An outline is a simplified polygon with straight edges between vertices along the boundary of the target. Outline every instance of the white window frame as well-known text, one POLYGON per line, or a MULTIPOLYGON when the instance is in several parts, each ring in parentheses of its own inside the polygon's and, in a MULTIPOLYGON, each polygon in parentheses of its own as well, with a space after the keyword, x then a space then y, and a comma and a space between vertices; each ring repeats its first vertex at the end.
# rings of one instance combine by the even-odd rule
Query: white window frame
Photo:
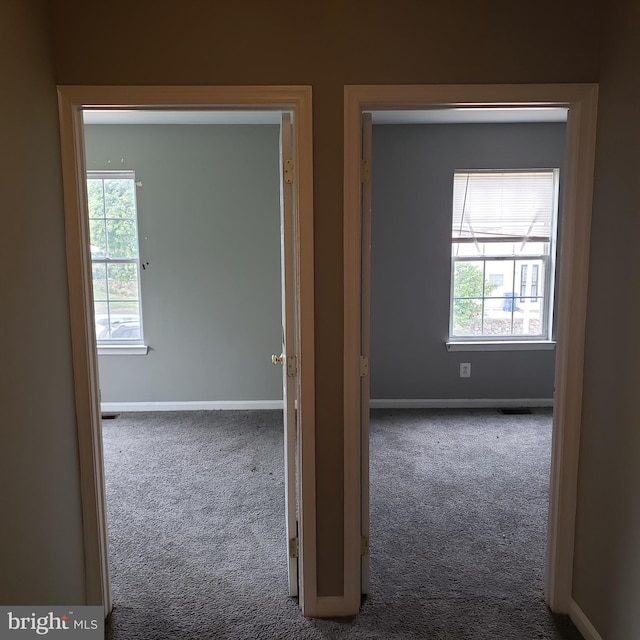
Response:
MULTIPOLYGON (((529 168, 525 169, 477 169, 455 170, 454 175, 461 173, 481 174, 494 173, 532 173, 549 172, 553 173, 553 204, 548 253, 522 256, 453 256, 453 249, 456 241, 452 236, 451 243, 451 256, 448 339, 446 343, 448 351, 515 350, 544 350, 553 349, 555 345, 553 333, 553 320, 556 273, 556 257, 560 178, 558 168, 529 168), (516 261, 542 261, 544 268, 543 291, 546 292, 544 306, 541 315, 542 324, 540 333, 532 335, 497 335, 453 336, 454 278, 456 262, 478 262, 497 261, 500 260, 514 260, 513 300, 520 300, 519 280, 515 271, 516 261)), ((540 289, 540 278, 538 274, 538 292, 540 289)), ((486 282, 486 276, 483 268, 483 281, 486 282)), ((485 298, 483 289, 483 312, 485 298)))
MULTIPOLYGON (((86 175, 86 180, 112 180, 116 179, 131 180, 134 186, 135 208, 136 254, 136 258, 113 258, 106 256, 99 258, 91 257, 91 265, 100 264, 107 266, 111 264, 132 264, 136 265, 138 295, 138 314, 140 329, 140 337, 131 339, 123 338, 118 339, 108 338, 96 339, 98 355, 147 355, 148 348, 144 341, 144 330, 142 310, 141 269, 139 234, 139 223, 137 197, 137 183, 135 171, 131 170, 108 171, 100 170, 87 170, 86 175)), ((92 295, 95 308, 95 295, 92 289, 92 295)), ((107 293, 107 307, 109 307, 108 292, 107 293)), ((105 220, 108 219, 105 209, 105 220)))

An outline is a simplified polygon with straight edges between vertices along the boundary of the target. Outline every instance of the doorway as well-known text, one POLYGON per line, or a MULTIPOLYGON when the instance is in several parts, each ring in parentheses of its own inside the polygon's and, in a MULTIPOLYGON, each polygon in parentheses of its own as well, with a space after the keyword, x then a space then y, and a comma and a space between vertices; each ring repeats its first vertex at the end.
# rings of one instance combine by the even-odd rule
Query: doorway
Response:
POLYGON ((366 185, 370 170, 365 153, 369 144, 362 128, 363 111, 464 108, 533 107, 569 108, 564 186, 562 264, 559 289, 561 293, 558 308, 558 339, 555 372, 556 383, 552 454, 551 489, 545 589, 546 601, 554 612, 567 613, 570 605, 576 472, 580 422, 582 361, 582 334, 584 326, 593 154, 595 134, 595 87, 582 85, 542 86, 476 86, 346 87, 345 92, 345 427, 345 456, 357 457, 361 464, 348 478, 349 485, 345 490, 345 516, 356 513, 347 525, 350 567, 360 565, 361 575, 359 591, 366 592, 368 581, 368 424, 369 402, 368 367, 369 326, 368 291, 368 247, 367 208, 369 204, 366 185))
MULTIPOLYGON (((297 283, 287 282, 285 290, 293 293, 284 297, 294 313, 288 313, 284 334, 288 334, 287 323, 296 335, 295 345, 285 342, 281 359, 292 363, 282 376, 289 389, 287 417, 294 414, 294 399, 298 404, 298 428, 290 419, 285 431, 285 454, 289 459, 286 465, 288 539, 282 543, 287 552, 291 594, 298 595, 303 612, 313 609, 315 598, 315 507, 313 477, 313 266, 311 193, 311 91, 307 87, 251 88, 214 88, 59 87, 68 264, 79 447, 80 451, 86 569, 87 603, 104 605, 105 615, 111 610, 107 546, 97 360, 92 292, 92 270, 86 206, 85 162, 82 120, 84 110, 98 107, 102 109, 153 110, 169 109, 182 111, 235 109, 289 112, 294 125, 282 146, 281 167, 283 176, 284 206, 290 206, 290 222, 283 216, 281 239, 291 262, 284 271, 297 274, 297 283), (295 458, 300 468, 296 488, 295 458), (298 573, 300 588, 296 594, 298 573)), ((290 128, 286 115, 282 124, 283 131, 290 128)))

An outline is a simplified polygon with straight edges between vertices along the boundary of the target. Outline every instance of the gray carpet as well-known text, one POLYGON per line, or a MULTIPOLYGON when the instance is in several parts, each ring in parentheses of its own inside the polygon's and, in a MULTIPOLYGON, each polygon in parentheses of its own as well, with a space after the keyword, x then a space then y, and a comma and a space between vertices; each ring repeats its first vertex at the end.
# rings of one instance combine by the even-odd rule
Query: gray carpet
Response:
POLYGON ((281 412, 124 413, 103 426, 114 612, 108 620, 106 636, 110 640, 263 639, 399 639, 428 638, 436 640, 580 640, 580 635, 566 618, 550 615, 542 598, 551 420, 549 411, 519 417, 484 411, 373 411, 371 425, 372 585, 360 615, 350 620, 305 620, 287 593, 284 539, 281 412))

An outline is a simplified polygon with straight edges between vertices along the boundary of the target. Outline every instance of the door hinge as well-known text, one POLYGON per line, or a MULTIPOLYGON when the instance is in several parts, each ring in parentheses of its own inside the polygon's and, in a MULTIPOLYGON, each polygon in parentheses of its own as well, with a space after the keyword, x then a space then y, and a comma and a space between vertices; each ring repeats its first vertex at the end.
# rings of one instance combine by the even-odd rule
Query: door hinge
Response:
POLYGON ((369 370, 369 360, 367 356, 360 356, 360 377, 364 377, 368 376, 369 370))
POLYGON ((370 164, 368 159, 362 159, 361 166, 361 183, 368 183, 370 179, 370 164))
POLYGON ((294 181, 294 162, 291 158, 284 161, 284 168, 283 172, 284 176, 284 182, 291 185, 294 181))
POLYGON ((298 538, 291 538, 289 541, 289 557, 293 558, 297 558, 299 554, 299 542, 298 538))
POLYGON ((288 377, 297 377, 297 356, 288 356, 286 360, 287 362, 287 373, 288 377))
POLYGON ((361 556, 365 556, 369 555, 369 537, 367 536, 362 536, 361 539, 361 556))

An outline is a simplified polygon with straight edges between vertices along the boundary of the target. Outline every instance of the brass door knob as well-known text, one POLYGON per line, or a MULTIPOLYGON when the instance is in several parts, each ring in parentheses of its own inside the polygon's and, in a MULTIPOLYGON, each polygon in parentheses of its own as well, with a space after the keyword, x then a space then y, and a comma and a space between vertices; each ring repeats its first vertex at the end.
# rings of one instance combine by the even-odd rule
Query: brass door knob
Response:
POLYGON ((275 354, 271 356, 271 360, 273 365, 282 364, 285 356, 281 355, 279 356, 275 354))

